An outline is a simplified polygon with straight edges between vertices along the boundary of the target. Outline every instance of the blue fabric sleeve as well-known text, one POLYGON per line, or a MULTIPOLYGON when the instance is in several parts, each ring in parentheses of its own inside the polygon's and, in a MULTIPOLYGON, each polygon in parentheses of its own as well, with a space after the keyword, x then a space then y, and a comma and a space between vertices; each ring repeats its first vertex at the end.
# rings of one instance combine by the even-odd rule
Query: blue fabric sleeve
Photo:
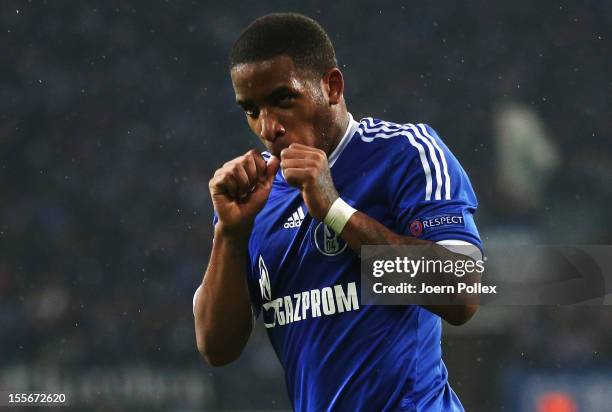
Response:
POLYGON ((433 129, 424 124, 406 126, 410 135, 401 142, 400 148, 396 152, 391 165, 389 188, 391 211, 396 220, 397 229, 404 234, 427 240, 436 241, 451 239, 463 240, 481 248, 481 241, 474 219, 474 214, 477 208, 477 200, 468 176, 455 157, 433 129))

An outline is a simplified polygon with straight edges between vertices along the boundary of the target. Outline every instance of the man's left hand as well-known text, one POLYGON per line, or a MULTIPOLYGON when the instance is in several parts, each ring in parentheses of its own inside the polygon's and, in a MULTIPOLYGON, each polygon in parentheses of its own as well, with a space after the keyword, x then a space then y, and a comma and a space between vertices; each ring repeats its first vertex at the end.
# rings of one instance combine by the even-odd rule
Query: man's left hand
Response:
POLYGON ((316 219, 322 221, 329 210, 332 204, 339 196, 332 180, 327 158, 325 152, 319 149, 300 144, 294 143, 282 150, 280 155, 281 159, 280 167, 281 167, 286 181, 291 185, 300 189, 310 215, 316 219))

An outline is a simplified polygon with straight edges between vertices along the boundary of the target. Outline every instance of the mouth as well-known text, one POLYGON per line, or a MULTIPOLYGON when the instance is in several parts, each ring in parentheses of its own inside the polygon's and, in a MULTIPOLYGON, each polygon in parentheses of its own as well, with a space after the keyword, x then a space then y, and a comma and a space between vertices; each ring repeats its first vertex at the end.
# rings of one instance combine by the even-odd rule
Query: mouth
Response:
POLYGON ((284 143, 281 143, 277 144, 271 144, 267 146, 268 151, 275 156, 279 158, 280 158, 280 155, 281 151, 289 146, 289 144, 284 143))

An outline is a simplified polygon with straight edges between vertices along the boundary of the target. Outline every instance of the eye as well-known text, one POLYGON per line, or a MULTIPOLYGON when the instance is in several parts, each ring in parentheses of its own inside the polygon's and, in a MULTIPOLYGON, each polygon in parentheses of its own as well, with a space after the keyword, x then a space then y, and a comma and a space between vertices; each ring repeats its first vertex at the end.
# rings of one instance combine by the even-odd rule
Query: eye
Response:
POLYGON ((296 96, 294 96, 290 94, 284 94, 277 97, 276 101, 277 105, 281 107, 286 107, 290 105, 293 101, 295 97, 296 96))
POLYGON ((245 114, 250 117, 254 119, 258 117, 259 113, 259 111, 257 108, 253 107, 245 107, 244 110, 245 114))

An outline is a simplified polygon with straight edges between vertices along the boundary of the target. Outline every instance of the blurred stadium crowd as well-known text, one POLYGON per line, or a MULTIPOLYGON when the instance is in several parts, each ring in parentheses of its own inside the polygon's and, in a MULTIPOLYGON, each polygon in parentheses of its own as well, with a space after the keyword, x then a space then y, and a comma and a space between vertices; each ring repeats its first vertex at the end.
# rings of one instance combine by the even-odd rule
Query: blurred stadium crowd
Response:
MULTIPOLYGON (((171 370, 202 386, 191 388, 193 403, 167 398, 177 408, 243 409, 288 408, 282 374, 262 330, 258 329, 240 363, 218 371, 203 366, 195 348, 191 300, 208 258, 212 233, 208 180, 219 165, 257 145, 236 105, 227 71, 226 54, 242 28, 257 16, 276 10, 300 11, 320 21, 332 37, 345 78, 348 108, 356 118, 371 116, 399 122, 427 122, 438 131, 469 173, 481 203, 476 218, 484 242, 607 244, 612 242, 612 166, 611 65, 612 3, 592 1, 433 2, 421 3, 388 1, 358 4, 350 1, 287 4, 282 2, 102 2, 88 0, 76 2, 19 1, 0 5, 0 327, 0 386, 36 381, 32 371, 60 371, 59 376, 42 382, 82 381, 91 370, 137 368, 161 379, 171 370)), ((469 411, 498 410, 508 402, 501 388, 508 369, 593 367, 612 361, 612 311, 608 308, 485 308, 465 329, 449 329, 444 345, 452 381, 469 411)), ((129 374, 111 377, 100 373, 92 381, 112 380, 118 391, 129 374)), ((144 401, 129 407, 154 410, 144 401)))

